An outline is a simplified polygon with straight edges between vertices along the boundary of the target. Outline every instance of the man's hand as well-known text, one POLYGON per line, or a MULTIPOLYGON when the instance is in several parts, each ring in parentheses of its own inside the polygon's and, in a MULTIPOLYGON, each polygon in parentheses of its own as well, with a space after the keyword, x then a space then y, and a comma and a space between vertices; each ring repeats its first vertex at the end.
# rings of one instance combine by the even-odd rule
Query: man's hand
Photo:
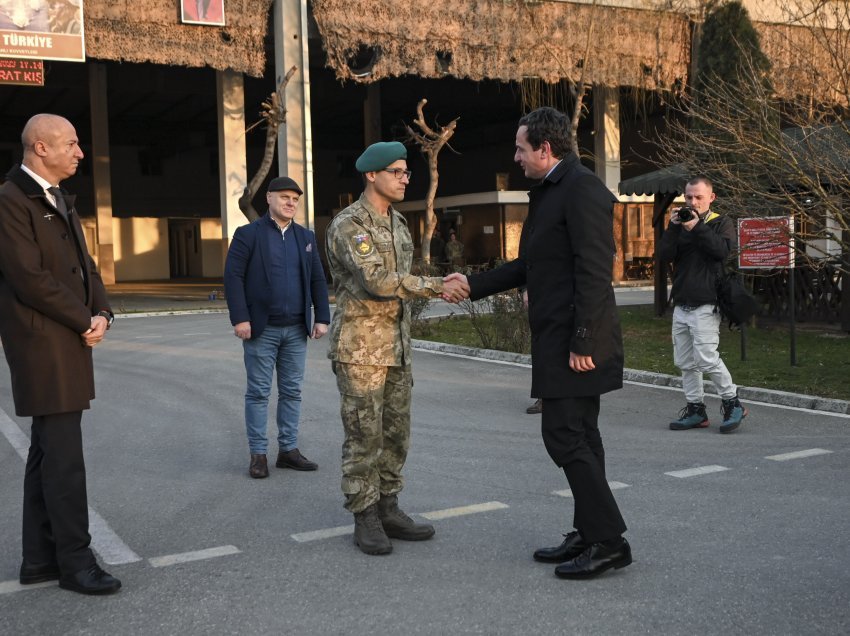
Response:
POLYGON ((235 324, 234 327, 234 335, 242 340, 246 340, 251 338, 251 323, 247 321, 235 324))
POLYGON ((327 333, 328 329, 328 325, 321 323, 315 323, 312 331, 311 338, 314 339, 319 339, 327 333))
POLYGON ((91 318, 90 328, 85 332, 80 335, 83 342, 84 346, 93 347, 102 340, 107 330, 108 322, 104 316, 97 315, 91 318))
POLYGON ((576 372, 585 372, 595 370, 595 365, 592 360, 591 356, 580 355, 570 352, 569 365, 572 370, 576 372))
POLYGON ((528 292, 526 288, 522 293, 522 304, 524 309, 527 310, 529 305, 528 292))
POLYGON ((469 297, 470 289, 466 275, 455 272, 443 278, 444 286, 442 297, 446 302, 457 303, 469 297))
POLYGON ((692 219, 686 222, 682 222, 679 218, 678 213, 680 208, 674 208, 671 212, 670 222, 675 225, 681 225, 682 228, 687 231, 691 231, 700 221, 700 215, 694 215, 692 219))

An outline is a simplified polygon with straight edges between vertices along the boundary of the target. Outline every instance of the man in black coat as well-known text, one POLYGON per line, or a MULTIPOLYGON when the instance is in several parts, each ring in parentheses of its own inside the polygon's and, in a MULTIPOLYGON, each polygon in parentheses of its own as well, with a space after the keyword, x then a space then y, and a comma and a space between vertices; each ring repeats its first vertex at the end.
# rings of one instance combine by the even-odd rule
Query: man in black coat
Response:
MULTIPOLYGON (((601 181, 570 152, 569 121, 563 113, 547 107, 534 110, 519 121, 514 160, 521 165, 527 177, 542 180, 530 190, 529 213, 521 232, 519 258, 493 270, 468 277, 471 300, 526 285, 532 342, 532 397, 543 398, 542 435, 548 454, 566 474, 575 502, 574 528, 559 546, 539 549, 533 554, 536 561, 561 564, 554 570, 558 577, 574 579, 590 578, 612 568, 623 568, 631 563, 630 545, 621 535, 627 529, 606 480, 603 446, 597 423, 602 394, 622 387, 623 355, 620 327, 611 281, 615 249, 613 239, 613 197, 601 181)), ((446 278, 464 278, 459 273, 446 278)))
POLYGON ((0 187, 0 336, 11 374, 16 415, 33 417, 29 450, 24 477, 23 528, 23 559, 18 580, 25 585, 57 580, 62 588, 85 594, 110 594, 119 591, 122 583, 100 568, 90 547, 86 477, 81 428, 82 414, 95 396, 91 349, 102 340, 113 319, 104 285, 86 246, 73 195, 66 193, 58 184, 73 175, 83 157, 75 129, 67 119, 53 114, 37 114, 28 121, 22 133, 23 162, 8 173, 7 182, 0 187))

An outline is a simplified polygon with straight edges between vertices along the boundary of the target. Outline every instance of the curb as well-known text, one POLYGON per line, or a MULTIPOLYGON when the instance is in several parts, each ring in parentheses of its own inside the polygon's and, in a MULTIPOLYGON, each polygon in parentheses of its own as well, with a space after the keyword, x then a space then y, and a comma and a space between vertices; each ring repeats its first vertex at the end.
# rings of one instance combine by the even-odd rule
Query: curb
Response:
POLYGON ((162 316, 190 315, 195 314, 216 314, 227 313, 227 308, 220 309, 188 309, 139 312, 115 313, 115 317, 123 319, 128 318, 157 317, 162 316))
MULTIPOLYGON (((850 414, 850 401, 813 396, 755 387, 738 386, 739 397, 745 400, 757 401, 775 405, 842 414, 850 414)), ((412 340, 411 345, 416 349, 484 359, 493 361, 531 366, 531 355, 476 348, 422 340, 412 340)), ((624 380, 627 381, 651 385, 682 388, 681 377, 647 371, 630 369, 624 369, 624 380)), ((713 383, 705 382, 705 393, 717 396, 713 383)))

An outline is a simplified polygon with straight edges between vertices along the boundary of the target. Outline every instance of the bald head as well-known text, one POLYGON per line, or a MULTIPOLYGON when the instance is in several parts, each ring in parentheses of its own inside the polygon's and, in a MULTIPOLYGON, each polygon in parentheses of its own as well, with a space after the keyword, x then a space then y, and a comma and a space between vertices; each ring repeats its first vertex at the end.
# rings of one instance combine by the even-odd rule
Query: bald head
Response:
POLYGON ((84 156, 80 148, 76 132, 72 124, 63 117, 51 114, 37 114, 29 119, 22 132, 23 164, 54 185, 76 173, 79 162, 84 156))

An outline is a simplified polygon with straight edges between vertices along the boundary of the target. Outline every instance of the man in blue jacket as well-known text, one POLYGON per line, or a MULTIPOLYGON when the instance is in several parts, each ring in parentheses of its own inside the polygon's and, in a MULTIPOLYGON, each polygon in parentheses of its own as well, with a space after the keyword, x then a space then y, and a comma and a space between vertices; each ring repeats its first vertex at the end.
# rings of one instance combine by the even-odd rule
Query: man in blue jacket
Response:
POLYGON ((296 446, 301 402, 301 389, 306 358, 307 336, 317 339, 326 334, 330 320, 327 286, 314 233, 293 221, 302 191, 296 182, 288 177, 277 177, 270 182, 267 190, 268 214, 236 230, 227 256, 224 281, 230 318, 236 336, 242 340, 247 378, 245 398, 245 417, 250 456, 249 475, 253 478, 268 477, 266 435, 269 399, 273 373, 276 368, 278 389, 277 419, 279 452, 276 467, 307 471, 317 470, 318 466, 304 457, 296 446))

